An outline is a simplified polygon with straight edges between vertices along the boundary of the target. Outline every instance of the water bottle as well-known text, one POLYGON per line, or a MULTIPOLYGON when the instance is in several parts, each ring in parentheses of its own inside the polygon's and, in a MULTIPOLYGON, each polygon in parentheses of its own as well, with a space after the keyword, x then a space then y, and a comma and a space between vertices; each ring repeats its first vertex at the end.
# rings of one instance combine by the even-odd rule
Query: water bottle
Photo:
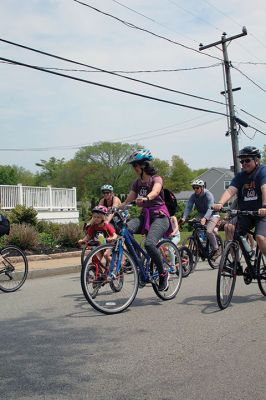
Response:
POLYGON ((207 240, 206 236, 206 232, 204 230, 200 230, 198 235, 200 240, 202 244, 206 243, 206 238, 207 240))
POLYGON ((252 249, 246 237, 245 236, 241 236, 242 242, 244 246, 245 249, 249 255, 251 259, 254 259, 255 252, 252 249))
POLYGON ((97 238, 100 244, 101 245, 106 243, 106 240, 103 234, 101 233, 99 233, 98 236, 98 238, 97 238))

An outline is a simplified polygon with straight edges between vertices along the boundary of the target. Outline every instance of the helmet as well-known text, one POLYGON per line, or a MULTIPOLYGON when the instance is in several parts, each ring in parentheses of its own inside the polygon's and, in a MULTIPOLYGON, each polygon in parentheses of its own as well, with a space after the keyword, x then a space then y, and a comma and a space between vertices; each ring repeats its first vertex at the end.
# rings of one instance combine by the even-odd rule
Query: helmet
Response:
POLYGON ((139 149, 135 150, 135 152, 129 156, 127 163, 130 164, 136 162, 146 161, 150 161, 153 160, 153 157, 151 153, 148 149, 142 148, 143 149, 139 149))
POLYGON ((245 147, 239 151, 238 159, 239 158, 241 158, 247 156, 261 158, 261 154, 259 149, 253 146, 247 146, 245 147))
POLYGON ((193 181, 191 185, 192 187, 195 186, 199 186, 203 187, 205 186, 204 181, 200 179, 197 179, 193 181))
POLYGON ((105 215, 107 215, 108 211, 108 210, 105 206, 99 205, 97 206, 95 206, 92 211, 92 213, 99 213, 105 215))
POLYGON ((112 186, 108 184, 106 184, 101 187, 101 191, 109 191, 113 192, 113 190, 114 190, 112 186))

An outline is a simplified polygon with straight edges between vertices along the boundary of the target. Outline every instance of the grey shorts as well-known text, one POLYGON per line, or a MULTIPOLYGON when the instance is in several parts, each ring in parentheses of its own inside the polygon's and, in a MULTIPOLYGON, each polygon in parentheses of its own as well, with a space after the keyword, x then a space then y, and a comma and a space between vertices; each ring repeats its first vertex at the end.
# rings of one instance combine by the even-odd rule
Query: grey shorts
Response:
POLYGON ((258 235, 265 236, 266 238, 266 217, 252 216, 244 216, 240 215, 238 218, 237 226, 238 232, 242 235, 246 235, 247 232, 255 227, 255 236, 258 235))

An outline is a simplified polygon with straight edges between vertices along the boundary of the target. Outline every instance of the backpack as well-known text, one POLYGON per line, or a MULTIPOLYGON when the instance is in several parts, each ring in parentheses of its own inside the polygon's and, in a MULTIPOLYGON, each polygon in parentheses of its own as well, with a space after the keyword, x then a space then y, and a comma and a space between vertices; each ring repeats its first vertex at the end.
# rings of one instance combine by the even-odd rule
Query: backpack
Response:
POLYGON ((166 188, 163 188, 164 195, 164 199, 165 203, 170 215, 171 216, 175 215, 176 212, 178 207, 177 202, 177 200, 173 192, 166 188))

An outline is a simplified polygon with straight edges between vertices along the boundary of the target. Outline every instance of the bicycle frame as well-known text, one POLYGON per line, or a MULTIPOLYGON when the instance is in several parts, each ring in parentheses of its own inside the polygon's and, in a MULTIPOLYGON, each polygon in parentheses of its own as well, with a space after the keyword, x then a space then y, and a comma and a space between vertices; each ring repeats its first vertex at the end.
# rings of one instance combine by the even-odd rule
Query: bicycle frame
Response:
MULTIPOLYGON (((113 256, 110 265, 110 269, 108 275, 110 279, 118 274, 121 267, 122 261, 123 246, 125 245, 129 253, 132 257, 135 264, 136 264, 137 268, 141 275, 141 279, 145 282, 148 282, 150 277, 149 270, 151 260, 149 256, 136 240, 131 232, 130 233, 125 225, 122 229, 120 238, 116 241, 114 254, 117 256, 113 256), (116 261, 116 268, 115 266, 116 261)), ((157 276, 154 276, 152 278, 156 280, 157 276)))

